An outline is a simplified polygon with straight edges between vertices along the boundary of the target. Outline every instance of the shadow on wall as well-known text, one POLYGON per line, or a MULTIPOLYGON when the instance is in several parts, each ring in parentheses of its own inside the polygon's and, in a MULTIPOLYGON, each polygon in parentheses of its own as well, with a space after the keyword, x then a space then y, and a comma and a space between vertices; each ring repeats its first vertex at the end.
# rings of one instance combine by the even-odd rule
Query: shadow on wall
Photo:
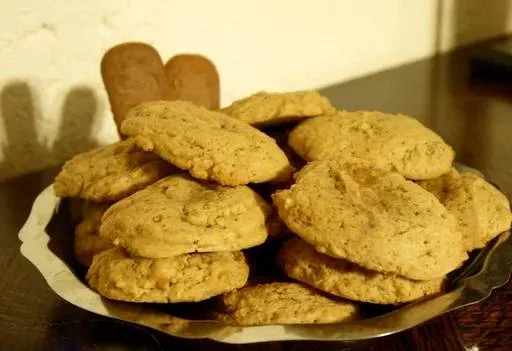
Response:
POLYGON ((35 108, 35 102, 29 86, 26 82, 14 81, 4 86, 0 94, 1 118, 5 128, 6 140, 2 142, 3 160, 0 160, 0 180, 6 179, 19 174, 38 170, 49 165, 56 164, 63 159, 67 159, 77 153, 89 150, 97 146, 96 141, 91 136, 97 110, 97 101, 93 91, 87 87, 76 87, 71 89, 66 96, 61 111, 61 123, 53 146, 49 147, 38 138, 38 129, 39 113, 35 108))

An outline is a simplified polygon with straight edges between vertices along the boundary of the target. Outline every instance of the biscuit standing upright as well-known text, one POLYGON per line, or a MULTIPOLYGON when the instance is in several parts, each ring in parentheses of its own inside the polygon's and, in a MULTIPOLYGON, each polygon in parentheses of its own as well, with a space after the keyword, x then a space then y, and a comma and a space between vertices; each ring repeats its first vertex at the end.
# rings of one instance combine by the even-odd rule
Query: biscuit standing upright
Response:
POLYGON ((165 73, 163 63, 157 51, 152 47, 143 43, 125 43, 113 47, 106 52, 101 62, 101 72, 111 107, 118 130, 120 133, 120 126, 128 110, 136 105, 145 102, 159 100, 165 100, 170 98, 170 86, 165 73))
POLYGON ((170 84, 171 100, 183 100, 188 101, 211 110, 219 109, 220 105, 220 85, 218 72, 214 64, 208 59, 200 55, 188 54, 181 54, 173 57, 165 64, 165 71, 170 84))

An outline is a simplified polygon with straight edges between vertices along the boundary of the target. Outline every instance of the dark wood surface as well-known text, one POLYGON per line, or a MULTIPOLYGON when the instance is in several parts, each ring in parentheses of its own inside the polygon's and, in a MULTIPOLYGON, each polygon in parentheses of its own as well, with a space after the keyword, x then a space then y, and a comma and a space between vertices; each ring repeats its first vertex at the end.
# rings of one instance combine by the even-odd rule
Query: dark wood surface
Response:
MULTIPOLYGON (((35 267, 20 255, 17 233, 27 217, 34 198, 46 185, 50 184, 55 173, 55 169, 0 183, 0 350, 261 350, 426 350, 447 351, 464 350, 464 346, 479 345, 480 350, 512 350, 512 284, 508 285, 496 291, 484 302, 433 320, 421 326, 392 336, 353 344, 326 342, 288 342, 239 346, 221 344, 205 340, 182 340, 126 323, 103 318, 82 310, 62 300, 51 291, 35 267)), ((469 73, 468 57, 476 48, 468 48, 451 54, 424 60, 322 90, 338 107, 350 110, 367 109, 406 113, 416 117, 440 133, 456 150, 459 160, 482 171, 508 194, 512 194, 512 146, 509 135, 512 125, 512 88, 488 83, 471 81, 469 73)))

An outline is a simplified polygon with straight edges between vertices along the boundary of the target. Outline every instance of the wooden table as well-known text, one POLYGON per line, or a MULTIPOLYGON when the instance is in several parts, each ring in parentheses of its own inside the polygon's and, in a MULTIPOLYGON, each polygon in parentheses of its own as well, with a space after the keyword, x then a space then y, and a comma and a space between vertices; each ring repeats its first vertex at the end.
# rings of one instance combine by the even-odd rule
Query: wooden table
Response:
MULTIPOLYGON (((0 290, 0 350, 198 350, 207 348, 211 350, 349 350, 426 350, 447 351, 464 350, 464 346, 479 345, 481 350, 512 350, 512 304, 508 304, 512 296, 512 284, 498 290, 487 300, 480 304, 436 319, 409 331, 376 340, 354 344, 307 342, 289 342, 240 346, 219 344, 209 341, 180 340, 148 329, 100 317, 75 307, 62 300, 51 291, 35 267, 20 255, 17 232, 27 217, 33 199, 46 185, 50 184, 56 169, 26 176, 0 184, 0 290)), ((364 109, 406 113, 416 117, 440 133, 456 150, 459 160, 482 171, 508 194, 512 194, 512 144, 509 139, 512 128, 512 87, 498 86, 469 80, 468 57, 476 48, 468 48, 451 54, 424 60, 342 84, 327 88, 323 91, 338 107, 350 110, 364 109)))

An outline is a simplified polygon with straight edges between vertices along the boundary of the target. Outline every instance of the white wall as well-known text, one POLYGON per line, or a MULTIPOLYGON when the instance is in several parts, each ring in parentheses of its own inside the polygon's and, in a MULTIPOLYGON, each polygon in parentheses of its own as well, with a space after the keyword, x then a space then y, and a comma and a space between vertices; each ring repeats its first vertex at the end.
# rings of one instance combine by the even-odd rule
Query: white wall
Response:
MULTIPOLYGON (((215 62, 220 72, 223 106, 235 99, 259 90, 289 90, 315 88, 349 79, 433 54, 438 48, 447 49, 462 41, 452 34, 453 11, 458 0, 372 0, 256 0, 252 1, 222 0, 212 1, 106 0, 9 0, 0 3, 0 179, 43 168, 60 162, 76 153, 117 139, 99 71, 99 63, 104 52, 110 47, 124 41, 144 41, 153 45, 165 60, 176 53, 191 52, 204 54, 215 62), (443 14, 440 42, 436 41, 438 12, 443 14)), ((473 21, 471 27, 486 17, 466 9, 473 21)), ((467 0, 479 9, 490 3, 467 0)), ((465 34, 465 40, 481 39, 465 34)), ((483 36, 492 35, 489 29, 483 36)))

